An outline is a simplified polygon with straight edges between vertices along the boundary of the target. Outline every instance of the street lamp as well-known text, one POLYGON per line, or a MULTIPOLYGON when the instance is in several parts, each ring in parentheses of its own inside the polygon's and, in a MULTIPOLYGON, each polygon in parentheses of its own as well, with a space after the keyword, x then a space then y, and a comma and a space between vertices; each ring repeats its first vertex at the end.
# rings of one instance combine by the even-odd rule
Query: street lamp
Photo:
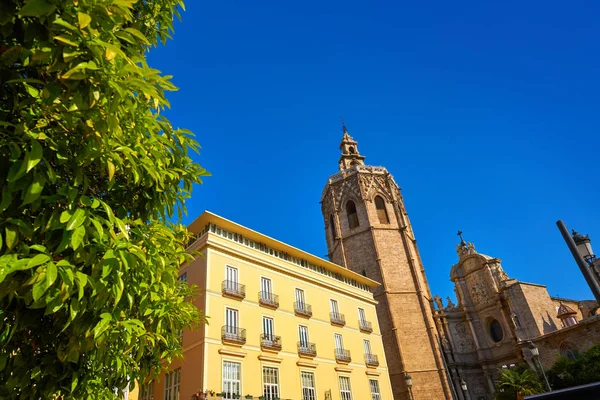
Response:
POLYGON ((471 399, 468 393, 468 388, 466 382, 462 379, 461 378, 460 385, 460 386, 463 392, 463 398, 467 400, 471 399))
POLYGON ((563 221, 559 220, 557 223, 559 230, 571 252, 596 300, 600 303, 600 278, 597 269, 599 267, 595 256, 592 251, 591 244, 589 237, 581 235, 574 231, 573 232, 573 236, 570 235, 563 221))
POLYGON ((413 399, 412 386, 412 379, 410 375, 406 374, 405 375, 405 381, 408 388, 411 400, 413 399))
POLYGON ((537 362, 544 378, 548 391, 552 391, 551 387, 547 378, 545 372, 541 363, 539 359, 539 350, 535 345, 534 343, 530 341, 529 344, 529 349, 533 357, 537 362))

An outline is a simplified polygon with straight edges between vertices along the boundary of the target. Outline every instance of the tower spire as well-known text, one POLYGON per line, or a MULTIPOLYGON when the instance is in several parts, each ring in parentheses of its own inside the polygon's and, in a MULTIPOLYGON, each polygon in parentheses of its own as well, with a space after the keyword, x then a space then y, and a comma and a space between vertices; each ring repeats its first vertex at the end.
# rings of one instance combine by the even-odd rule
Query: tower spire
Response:
POLYGON ((340 171, 353 167, 357 165, 364 165, 364 161, 365 157, 360 155, 358 148, 358 143, 350 136, 348 132, 342 116, 341 120, 342 124, 343 137, 340 145, 340 149, 342 152, 341 156, 339 160, 339 167, 340 171))

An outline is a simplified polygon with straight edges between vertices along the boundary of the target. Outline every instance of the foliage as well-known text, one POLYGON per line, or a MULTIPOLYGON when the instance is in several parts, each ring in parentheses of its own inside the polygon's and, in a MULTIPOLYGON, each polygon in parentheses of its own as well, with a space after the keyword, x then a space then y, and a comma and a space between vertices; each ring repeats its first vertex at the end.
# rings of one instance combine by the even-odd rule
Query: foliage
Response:
POLYGON ((559 389, 581 385, 596 382, 600 382, 600 345, 597 345, 578 355, 580 356, 577 359, 571 360, 566 357, 560 357, 547 373, 548 378, 553 389, 559 389))
POLYGON ((508 369, 502 369, 501 372, 500 378, 496 383, 496 399, 503 400, 512 400, 518 398, 518 394, 525 395, 530 395, 544 392, 543 384, 537 374, 532 371, 525 365, 520 365, 516 367, 508 369))
POLYGON ((200 149, 189 131, 176 129, 160 113, 168 104, 164 92, 176 89, 168 80, 146 64, 145 52, 170 37, 174 16, 179 16, 180 0, 0 0, 0 179, 1 185, 0 218, 0 398, 42 399, 55 398, 110 399, 131 380, 141 379, 161 369, 161 359, 168 361, 181 354, 180 330, 204 322, 203 316, 189 300, 193 290, 177 279, 179 265, 191 257, 184 249, 190 238, 184 226, 167 221, 185 211, 183 202, 206 171, 192 160, 188 152, 200 149))

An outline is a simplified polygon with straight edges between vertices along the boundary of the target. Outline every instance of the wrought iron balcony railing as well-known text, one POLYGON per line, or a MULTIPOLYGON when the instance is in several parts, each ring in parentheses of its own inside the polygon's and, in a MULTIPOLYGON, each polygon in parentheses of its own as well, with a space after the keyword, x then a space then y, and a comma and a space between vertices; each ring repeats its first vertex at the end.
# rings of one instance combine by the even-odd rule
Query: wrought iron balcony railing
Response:
POLYGON ((366 365, 371 366, 379 366, 378 356, 373 354, 365 354, 365 359, 366 365))
POLYGON ((346 324, 344 315, 336 312, 331 312, 330 315, 330 320, 332 324, 341 325, 343 325, 342 326, 346 324))
POLYGON ((361 331, 371 333, 373 330, 371 322, 364 320, 359 320, 359 327, 361 331))
POLYGON ((245 299, 245 285, 240 284, 235 281, 226 280, 222 282, 222 294, 225 295, 236 298, 241 299, 245 299))
POLYGON ((222 327, 222 339, 224 342, 228 342, 242 344, 246 344, 246 329, 240 328, 233 326, 226 326, 228 325, 222 327))
POLYGON ((277 350, 281 350, 282 347, 281 342, 281 337, 279 336, 267 334, 261 334, 260 337, 261 343, 261 347, 267 349, 277 350))
POLYGON ((315 357, 317 353, 316 350, 316 346, 314 343, 301 341, 297 343, 298 351, 299 355, 309 357, 315 357))
POLYGON ((295 301, 294 306, 295 313, 299 315, 308 317, 312 317, 312 309, 311 305, 301 302, 296 302, 295 301))
POLYGON ((279 296, 271 293, 269 292, 268 292, 263 291, 259 292, 259 303, 262 305, 273 308, 278 308, 279 306, 279 296))
POLYGON ((347 363, 351 362, 351 355, 349 350, 341 349, 335 349, 335 357, 337 361, 347 363))

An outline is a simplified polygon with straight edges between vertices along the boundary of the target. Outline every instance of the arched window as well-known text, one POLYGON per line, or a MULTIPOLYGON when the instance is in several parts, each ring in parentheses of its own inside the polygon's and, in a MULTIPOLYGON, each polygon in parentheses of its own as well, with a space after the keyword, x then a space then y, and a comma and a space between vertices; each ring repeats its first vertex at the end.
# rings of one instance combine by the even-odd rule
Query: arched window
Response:
POLYGON ((349 148, 349 153, 351 154, 355 154, 355 148, 351 146, 349 148))
POLYGON ((351 229, 355 228, 359 226, 359 221, 356 209, 355 203, 351 200, 347 202, 346 207, 346 211, 348 220, 349 228, 351 229))
POLYGON ((579 356, 577 348, 575 345, 569 342, 564 342, 560 347, 560 352, 561 356, 566 357, 571 361, 575 361, 579 356))
POLYGON ((389 224, 389 219, 386 208, 385 202, 381 196, 376 196, 375 198, 375 202, 377 213, 378 219, 381 224, 389 224))
POLYGON ((329 226, 330 224, 330 231, 332 243, 335 241, 336 237, 336 229, 333 214, 331 214, 330 217, 329 226))

